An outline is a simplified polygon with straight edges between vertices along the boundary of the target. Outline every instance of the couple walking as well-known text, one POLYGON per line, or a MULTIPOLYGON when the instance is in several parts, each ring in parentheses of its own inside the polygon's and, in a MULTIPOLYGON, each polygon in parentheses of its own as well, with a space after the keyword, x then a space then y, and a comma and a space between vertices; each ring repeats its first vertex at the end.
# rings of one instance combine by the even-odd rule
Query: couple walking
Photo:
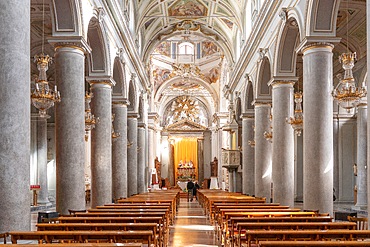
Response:
POLYGON ((196 180, 194 183, 189 179, 187 185, 188 194, 191 202, 192 200, 193 202, 193 197, 195 197, 197 201, 196 195, 197 190, 201 187, 199 185, 196 180))

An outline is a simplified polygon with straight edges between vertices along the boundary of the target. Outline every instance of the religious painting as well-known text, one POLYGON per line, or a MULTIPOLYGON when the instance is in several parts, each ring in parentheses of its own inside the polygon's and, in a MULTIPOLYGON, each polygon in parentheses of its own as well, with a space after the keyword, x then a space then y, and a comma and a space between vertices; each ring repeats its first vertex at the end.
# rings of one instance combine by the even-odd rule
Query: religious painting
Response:
POLYGON ((223 18, 220 19, 226 24, 226 27, 227 25, 229 29, 232 29, 233 27, 233 22, 227 19, 223 18))
POLYGON ((215 43, 207 41, 203 42, 202 43, 202 53, 203 57, 211 55, 217 52, 218 51, 218 47, 215 43))
POLYGON ((155 48, 154 53, 159 54, 166 56, 170 56, 171 48, 171 42, 167 41, 163 41, 165 42, 162 42, 155 48))
POLYGON ((219 80, 220 76, 220 69, 217 67, 212 68, 209 72, 208 76, 207 76, 210 84, 215 83, 219 80))
POLYGON ((163 69, 156 67, 153 71, 153 77, 155 88, 155 90, 161 86, 166 80, 170 79, 170 77, 171 71, 167 69, 163 69))
POLYGON ((185 80, 181 80, 176 82, 171 85, 174 89, 175 88, 183 90, 187 90, 199 88, 200 85, 196 82, 194 82, 188 79, 183 79, 185 80))
POLYGON ((168 12, 170 16, 182 17, 195 16, 204 16, 208 13, 206 7, 197 1, 193 0, 182 0, 177 2, 168 9, 168 12))

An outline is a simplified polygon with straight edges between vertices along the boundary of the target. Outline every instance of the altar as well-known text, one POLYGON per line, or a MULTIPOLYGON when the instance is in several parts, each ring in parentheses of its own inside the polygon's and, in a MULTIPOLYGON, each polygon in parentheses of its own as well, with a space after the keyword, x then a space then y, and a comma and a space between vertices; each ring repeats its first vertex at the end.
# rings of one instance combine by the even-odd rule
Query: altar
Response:
POLYGON ((177 178, 176 176, 177 181, 182 181, 195 180, 196 178, 196 169, 193 167, 178 167, 177 170, 177 178))
POLYGON ((187 181, 177 181, 177 185, 181 188, 182 191, 186 191, 185 190, 187 186, 187 181))

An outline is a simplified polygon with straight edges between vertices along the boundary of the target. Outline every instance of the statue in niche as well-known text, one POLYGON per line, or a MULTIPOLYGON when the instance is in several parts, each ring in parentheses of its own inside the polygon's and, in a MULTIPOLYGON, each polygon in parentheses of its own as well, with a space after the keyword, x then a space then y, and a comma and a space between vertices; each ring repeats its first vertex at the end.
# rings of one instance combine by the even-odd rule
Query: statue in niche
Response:
POLYGON ((218 160, 215 156, 214 159, 211 163, 211 176, 213 177, 217 177, 218 175, 217 176, 218 172, 218 160))
POLYGON ((157 175, 157 177, 158 181, 156 182, 162 181, 161 180, 161 161, 160 163, 157 156, 154 161, 155 163, 155 167, 157 175))

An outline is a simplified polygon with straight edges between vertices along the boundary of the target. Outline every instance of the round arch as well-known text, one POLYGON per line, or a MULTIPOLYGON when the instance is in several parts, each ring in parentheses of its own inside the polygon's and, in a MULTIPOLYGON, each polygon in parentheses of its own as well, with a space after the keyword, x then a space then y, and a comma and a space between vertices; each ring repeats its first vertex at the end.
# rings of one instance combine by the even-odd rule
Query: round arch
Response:
POLYGON ((255 98, 257 100, 271 100, 272 95, 272 91, 268 84, 269 84, 270 81, 272 77, 270 59, 266 56, 264 57, 263 57, 258 68, 257 75, 256 85, 255 98))

